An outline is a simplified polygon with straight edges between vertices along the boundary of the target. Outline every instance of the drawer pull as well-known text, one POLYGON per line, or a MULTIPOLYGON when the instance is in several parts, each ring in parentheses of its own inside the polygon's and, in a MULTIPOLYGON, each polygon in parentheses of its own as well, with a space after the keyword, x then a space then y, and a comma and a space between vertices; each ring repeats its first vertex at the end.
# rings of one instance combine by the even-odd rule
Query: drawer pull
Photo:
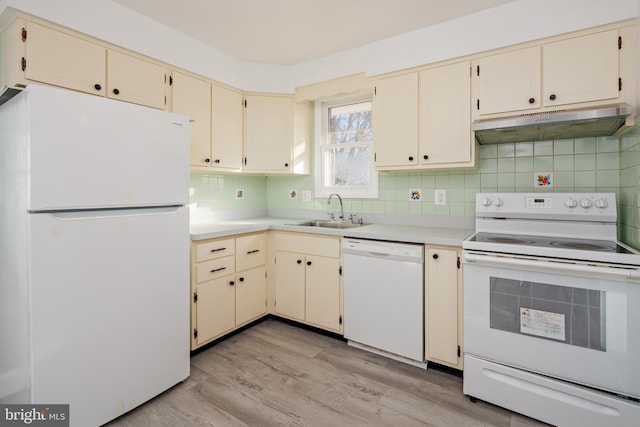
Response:
POLYGON ((227 267, 223 267, 215 269, 214 269, 209 272, 213 273, 227 269, 225 268, 227 267))
POLYGON ((252 250, 247 252, 247 254, 251 254, 259 252, 259 249, 255 249, 257 250, 252 250))
POLYGON ((228 248, 224 247, 221 247, 223 248, 211 249, 210 252, 212 253, 225 250, 228 248))

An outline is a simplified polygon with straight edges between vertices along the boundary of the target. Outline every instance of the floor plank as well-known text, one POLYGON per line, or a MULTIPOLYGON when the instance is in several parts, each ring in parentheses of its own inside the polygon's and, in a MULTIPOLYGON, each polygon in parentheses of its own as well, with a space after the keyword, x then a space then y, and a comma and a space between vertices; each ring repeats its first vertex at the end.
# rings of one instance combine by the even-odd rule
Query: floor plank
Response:
POLYGON ((275 320, 270 318, 192 357, 191 362, 191 376, 185 381, 131 412, 107 424, 111 427, 147 426, 355 426, 411 426, 464 427, 471 426, 529 427, 545 425, 536 421, 484 402, 471 403, 462 393, 462 380, 454 375, 432 369, 425 370, 348 346, 345 342, 275 320))

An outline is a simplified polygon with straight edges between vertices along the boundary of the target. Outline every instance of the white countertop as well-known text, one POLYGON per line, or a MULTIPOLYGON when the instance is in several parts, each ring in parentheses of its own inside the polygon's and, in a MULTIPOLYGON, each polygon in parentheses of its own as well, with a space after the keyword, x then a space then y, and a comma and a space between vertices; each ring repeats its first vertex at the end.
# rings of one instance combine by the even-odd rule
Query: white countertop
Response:
POLYGON ((455 228, 386 224, 372 224, 350 229, 337 229, 318 227, 293 225, 304 221, 304 219, 294 218, 261 217, 233 221, 216 221, 205 223, 192 224, 190 228, 190 238, 194 241, 259 231, 272 230, 299 232, 358 238, 427 244, 435 244, 453 246, 461 246, 464 238, 473 233, 474 229, 464 228, 455 228))

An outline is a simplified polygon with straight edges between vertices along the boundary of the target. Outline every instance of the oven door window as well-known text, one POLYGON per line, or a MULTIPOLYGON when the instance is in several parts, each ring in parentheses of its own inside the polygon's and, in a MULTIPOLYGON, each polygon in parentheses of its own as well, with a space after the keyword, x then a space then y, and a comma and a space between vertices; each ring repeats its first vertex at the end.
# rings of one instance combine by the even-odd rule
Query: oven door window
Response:
POLYGON ((579 288, 516 280, 499 277, 490 277, 490 328, 559 342, 600 351, 606 351, 606 292, 579 288))

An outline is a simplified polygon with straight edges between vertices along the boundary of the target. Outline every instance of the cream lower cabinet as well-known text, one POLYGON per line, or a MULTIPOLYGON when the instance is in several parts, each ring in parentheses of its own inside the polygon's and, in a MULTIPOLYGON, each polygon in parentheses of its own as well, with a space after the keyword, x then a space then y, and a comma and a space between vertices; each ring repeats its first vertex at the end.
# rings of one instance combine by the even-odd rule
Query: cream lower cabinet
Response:
POLYGON ((277 315, 334 332, 342 333, 342 288, 340 254, 340 237, 321 237, 304 234, 278 232, 275 237, 275 296, 274 311, 277 315))
POLYGON ((425 360, 462 370, 463 366, 462 347, 463 330, 462 293, 462 271, 460 267, 460 248, 452 247, 426 245, 425 251, 425 360))
POLYGON ((243 325, 259 318, 267 313, 265 266, 266 258, 265 233, 257 233, 230 238, 215 239, 193 242, 191 246, 191 289, 192 293, 191 322, 192 329, 191 350, 195 349, 243 325))

